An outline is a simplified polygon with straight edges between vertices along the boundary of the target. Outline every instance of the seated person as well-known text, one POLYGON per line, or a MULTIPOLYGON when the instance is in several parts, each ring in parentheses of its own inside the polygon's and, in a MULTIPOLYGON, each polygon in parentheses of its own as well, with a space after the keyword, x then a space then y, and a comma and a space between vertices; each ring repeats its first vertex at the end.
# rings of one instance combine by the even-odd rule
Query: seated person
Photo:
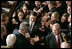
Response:
POLYGON ((16 35, 14 34, 9 34, 6 39, 6 46, 1 46, 1 48, 13 48, 14 43, 15 45, 16 39, 16 35))
POLYGON ((45 45, 46 48, 60 48, 61 43, 63 42, 63 38, 60 32, 60 25, 57 23, 55 23, 52 28, 52 32, 54 32, 46 36, 45 45))

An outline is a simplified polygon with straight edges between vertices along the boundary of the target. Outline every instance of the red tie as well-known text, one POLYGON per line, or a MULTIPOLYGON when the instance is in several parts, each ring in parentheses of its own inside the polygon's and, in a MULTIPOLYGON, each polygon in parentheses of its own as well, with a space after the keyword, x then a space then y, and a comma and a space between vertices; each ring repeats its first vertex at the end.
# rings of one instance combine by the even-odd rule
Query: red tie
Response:
POLYGON ((60 40, 58 34, 57 36, 57 45, 59 49, 60 47, 60 40))

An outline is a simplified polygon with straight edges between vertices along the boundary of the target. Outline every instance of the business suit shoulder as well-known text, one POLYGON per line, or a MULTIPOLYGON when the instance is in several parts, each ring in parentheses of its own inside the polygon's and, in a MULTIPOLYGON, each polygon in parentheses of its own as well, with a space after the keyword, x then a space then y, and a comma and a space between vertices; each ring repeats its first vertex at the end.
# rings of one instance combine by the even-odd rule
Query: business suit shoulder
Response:
POLYGON ((51 33, 52 34, 48 34, 46 37, 46 39, 49 39, 55 36, 51 33))

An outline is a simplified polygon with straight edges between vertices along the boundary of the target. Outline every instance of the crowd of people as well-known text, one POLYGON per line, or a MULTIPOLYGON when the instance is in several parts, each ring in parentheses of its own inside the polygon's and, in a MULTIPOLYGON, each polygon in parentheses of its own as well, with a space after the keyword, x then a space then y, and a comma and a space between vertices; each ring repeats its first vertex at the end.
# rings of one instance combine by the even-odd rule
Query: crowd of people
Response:
POLYGON ((15 10, 11 16, 7 16, 9 15, 6 13, 1 13, 1 48, 71 48, 71 1, 23 1, 17 5, 23 4, 16 10, 15 10))

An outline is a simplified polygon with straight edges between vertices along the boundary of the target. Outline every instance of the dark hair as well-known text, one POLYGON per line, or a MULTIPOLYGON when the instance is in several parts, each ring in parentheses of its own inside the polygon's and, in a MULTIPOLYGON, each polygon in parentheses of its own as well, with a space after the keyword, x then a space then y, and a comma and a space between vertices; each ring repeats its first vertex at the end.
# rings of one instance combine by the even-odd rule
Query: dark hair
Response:
POLYGON ((21 10, 23 9, 18 9, 17 11, 17 15, 19 12, 25 13, 21 10))
POLYGON ((37 13, 33 11, 30 13, 30 15, 37 16, 37 13))
POLYGON ((60 23, 59 22, 55 20, 51 22, 52 25, 56 23, 60 23))
POLYGON ((66 19, 66 23, 69 15, 68 14, 68 13, 65 13, 61 16, 64 16, 66 19))

